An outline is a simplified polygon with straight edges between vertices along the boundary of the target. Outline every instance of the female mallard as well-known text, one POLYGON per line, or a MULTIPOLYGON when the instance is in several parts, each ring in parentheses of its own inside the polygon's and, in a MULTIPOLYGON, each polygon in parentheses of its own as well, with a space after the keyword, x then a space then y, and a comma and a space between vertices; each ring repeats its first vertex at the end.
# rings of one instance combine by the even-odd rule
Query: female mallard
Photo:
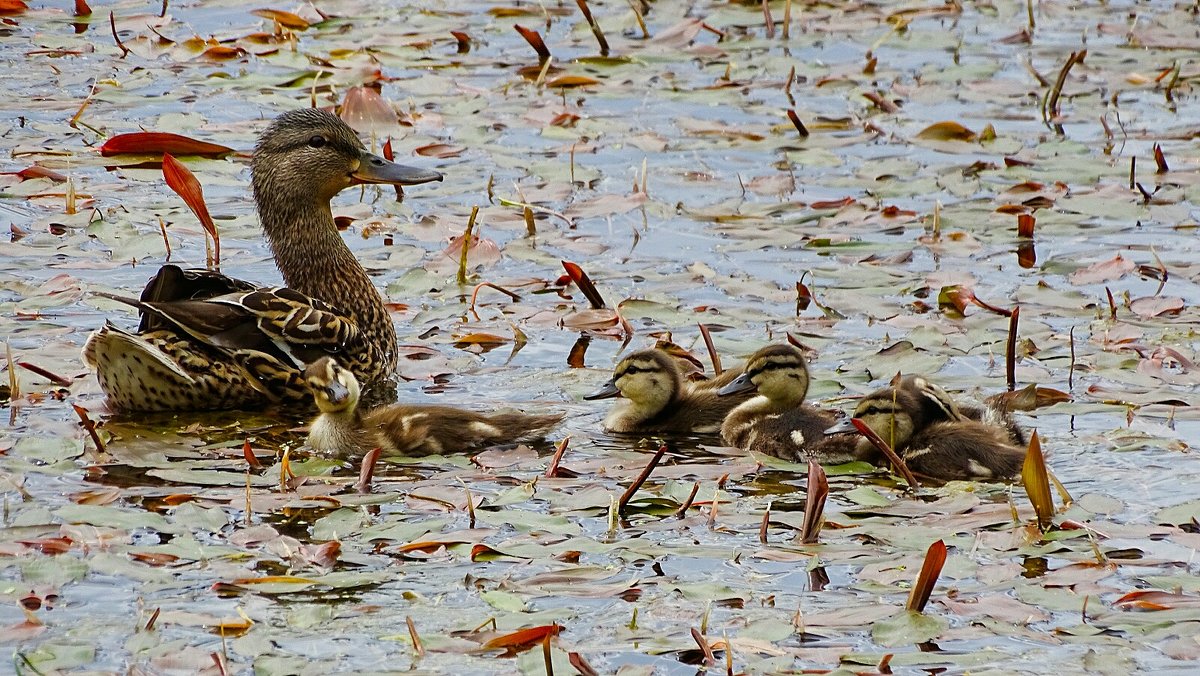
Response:
POLYGON ((826 436, 825 431, 839 421, 837 414, 805 404, 809 383, 809 372, 802 352, 788 343, 763 347, 751 356, 742 375, 718 391, 721 396, 749 392, 758 393, 732 410, 726 417, 721 428, 722 440, 728 445, 793 461, 805 461, 810 458, 826 463, 837 464, 857 459, 856 437, 849 435, 826 436))
MULTIPOLYGON (((713 383, 689 383, 683 377, 676 359, 660 349, 647 349, 631 353, 618 364, 611 379, 596 391, 584 396, 588 401, 623 396, 623 401, 614 406, 604 422, 605 431, 623 433, 642 432, 717 433, 726 414, 743 400, 745 396, 719 397, 713 383)), ((722 384, 728 378, 723 374, 715 381, 722 384)))
POLYGON ((396 333, 379 292, 336 230, 329 201, 348 186, 366 183, 412 185, 442 179, 439 173, 394 164, 367 152, 353 130, 332 113, 312 108, 283 113, 259 138, 252 162, 252 185, 261 223, 286 287, 263 288, 213 272, 165 265, 146 287, 139 300, 108 296, 139 308, 141 320, 137 333, 126 332, 109 323, 90 336, 83 349, 83 360, 96 371, 101 388, 115 408, 134 411, 254 408, 277 402, 306 400, 308 392, 301 374, 305 364, 332 353, 371 386, 390 377, 397 363, 396 333))
POLYGON ((387 405, 362 413, 358 408, 360 393, 359 383, 352 372, 340 366, 336 360, 327 356, 319 359, 305 370, 304 377, 320 412, 310 427, 308 445, 317 451, 359 455, 380 446, 387 454, 420 455, 461 452, 540 437, 563 418, 563 414, 531 415, 516 413, 480 413, 448 406, 424 405, 387 405))
MULTIPOLYGON (((867 395, 857 405, 853 416, 861 419, 899 454, 913 472, 944 480, 1007 480, 1019 475, 1025 458, 1024 432, 1006 415, 975 406, 960 407, 945 390, 921 376, 906 376, 893 381, 892 385, 867 395)), ((846 421, 827 430, 830 434, 853 431, 854 427, 846 421)), ((873 454, 870 442, 860 438, 857 449, 865 457, 873 454)))

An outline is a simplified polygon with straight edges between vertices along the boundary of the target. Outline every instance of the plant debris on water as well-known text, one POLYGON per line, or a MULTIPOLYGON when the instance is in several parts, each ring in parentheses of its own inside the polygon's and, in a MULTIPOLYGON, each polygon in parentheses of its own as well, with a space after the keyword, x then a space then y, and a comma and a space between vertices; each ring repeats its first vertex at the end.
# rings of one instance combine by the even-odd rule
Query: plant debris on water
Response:
POLYGON ((0 0, 0 50, 5 60, 0 208, 10 234, 0 244, 0 365, 3 606, 0 633, 16 672, 329 674, 336 669, 476 673, 915 672, 944 671, 1155 673, 1193 670, 1199 657, 1200 419, 1197 107, 1200 43, 1191 2, 897 2, 702 0, 448 3, 338 2, 251 7, 239 2, 77 4, 0 0), (114 415, 78 354, 87 335, 108 320, 132 330, 133 311, 98 294, 135 295, 164 261, 273 285, 281 283, 254 213, 247 160, 257 134, 283 110, 334 105, 373 151, 444 173, 443 184, 353 187, 333 200, 338 227, 385 297, 400 338, 399 401, 569 414, 545 443, 442 456, 341 458, 310 454, 302 444, 309 411, 114 415), (1019 484, 908 481, 860 463, 823 469, 720 447, 718 440, 604 435, 607 402, 584 402, 626 352, 667 340, 697 364, 733 366, 762 345, 792 339, 811 354, 812 399, 844 411, 897 374, 925 374, 964 401, 1000 396, 1039 445, 1019 484))

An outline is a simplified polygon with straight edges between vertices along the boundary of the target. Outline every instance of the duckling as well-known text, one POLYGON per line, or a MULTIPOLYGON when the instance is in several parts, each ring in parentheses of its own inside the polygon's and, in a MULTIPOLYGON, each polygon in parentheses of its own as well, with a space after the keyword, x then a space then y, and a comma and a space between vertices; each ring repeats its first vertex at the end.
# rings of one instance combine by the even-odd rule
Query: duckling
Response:
MULTIPOLYGON (((1024 461, 1025 449, 1016 443, 1025 433, 1010 419, 988 420, 1000 415, 975 406, 960 408, 945 390, 921 376, 904 376, 891 385, 865 396, 855 409, 854 416, 863 420, 901 455, 913 472, 944 480, 1007 480, 1018 476, 1024 461)), ((858 451, 863 457, 878 456, 867 439, 858 440, 858 451)), ((828 429, 827 434, 854 431, 853 425, 847 420, 828 429)))
POLYGON ((722 440, 728 445, 793 461, 805 461, 810 457, 822 462, 836 464, 857 459, 857 438, 852 435, 826 436, 825 430, 839 421, 835 413, 804 404, 810 381, 806 361, 801 351, 788 343, 765 346, 751 356, 742 375, 717 391, 722 396, 748 392, 758 393, 733 409, 726 417, 721 428, 722 440))
MULTIPOLYGON (((623 401, 614 406, 604 422, 604 429, 609 432, 624 433, 646 432, 717 433, 726 414, 745 399, 747 395, 719 397, 715 386, 688 383, 683 377, 675 358, 659 349, 647 349, 631 353, 618 364, 612 377, 599 389, 583 397, 589 401, 623 396, 623 401)), ((717 380, 723 383, 729 376, 717 380)))
POLYGON ((500 444, 539 438, 563 418, 563 414, 531 415, 516 413, 482 413, 441 405, 386 405, 363 413, 358 409, 360 386, 353 373, 326 355, 305 368, 304 377, 320 412, 310 427, 308 445, 318 451, 361 455, 376 447, 382 447, 387 454, 421 455, 463 452, 500 444))

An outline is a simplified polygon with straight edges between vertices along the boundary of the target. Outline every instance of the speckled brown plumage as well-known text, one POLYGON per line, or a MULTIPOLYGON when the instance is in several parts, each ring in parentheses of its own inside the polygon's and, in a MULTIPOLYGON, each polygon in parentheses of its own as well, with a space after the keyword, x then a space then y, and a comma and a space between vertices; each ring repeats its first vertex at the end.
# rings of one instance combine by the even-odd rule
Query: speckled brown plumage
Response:
POLYGON ((604 427, 608 432, 629 433, 644 432, 717 433, 726 414, 745 399, 746 395, 722 397, 717 394, 718 385, 725 382, 730 376, 719 377, 711 381, 692 383, 685 381, 674 357, 659 349, 647 349, 631 353, 618 364, 611 379, 598 390, 584 397, 590 399, 621 397, 604 420, 604 427))
POLYGON ((351 372, 339 366, 333 358, 323 357, 309 366, 303 375, 320 412, 311 426, 307 445, 318 451, 351 455, 360 455, 378 446, 391 455, 423 455, 468 452, 496 445, 540 438, 563 418, 562 414, 533 415, 518 413, 482 413, 449 406, 429 405, 387 405, 363 413, 359 408, 359 384, 351 372))
MULTIPOLYGON (((1006 414, 973 405, 961 406, 943 389, 922 376, 904 376, 888 387, 866 395, 857 406, 853 416, 863 420, 904 458, 910 469, 916 473, 943 480, 1007 480, 1019 475, 1025 456, 1024 431, 1006 414)), ((870 452, 870 443, 863 439, 858 442, 860 451, 865 455, 870 452)))
POLYGON ((329 202, 342 189, 360 183, 412 184, 441 179, 440 174, 395 165, 368 153, 352 130, 330 112, 307 108, 280 115, 261 136, 252 163, 253 191, 264 231, 287 287, 263 288, 213 272, 164 266, 137 299, 107 296, 137 307, 142 317, 136 334, 108 325, 90 336, 82 351, 85 362, 97 371, 98 381, 114 407, 129 411, 252 408, 280 402, 308 402, 308 391, 300 375, 306 363, 333 353, 369 387, 389 384, 398 356, 395 332, 381 296, 336 229, 329 202))
POLYGON ((751 356, 742 375, 721 389, 722 393, 752 392, 757 393, 728 414, 721 427, 722 440, 728 445, 797 462, 805 462, 811 458, 823 463, 836 464, 857 459, 856 438, 850 435, 826 435, 824 431, 839 421, 835 413, 805 404, 809 383, 807 364, 801 351, 787 343, 764 347, 751 356))

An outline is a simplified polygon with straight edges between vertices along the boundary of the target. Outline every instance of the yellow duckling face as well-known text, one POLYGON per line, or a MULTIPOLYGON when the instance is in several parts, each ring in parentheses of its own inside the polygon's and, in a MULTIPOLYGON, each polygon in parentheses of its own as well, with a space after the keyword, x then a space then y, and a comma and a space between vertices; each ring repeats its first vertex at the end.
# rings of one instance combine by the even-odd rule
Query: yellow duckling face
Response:
POLYGON ((333 113, 313 108, 290 111, 280 116, 262 135, 253 159, 256 188, 288 195, 300 195, 326 202, 343 189, 360 183, 382 183, 410 185, 443 180, 440 173, 396 164, 368 152, 354 131, 333 113))
POLYGON ((750 359, 743 374, 718 391, 719 395, 724 396, 753 390, 775 403, 786 405, 800 405, 806 397, 809 384, 809 376, 806 361, 800 350, 791 345, 782 344, 768 346, 757 351, 750 359))
MULTIPOLYGON (((859 402, 852 417, 861 419, 893 448, 902 447, 919 431, 933 422, 962 419, 962 415, 950 396, 945 390, 921 376, 904 376, 893 379, 891 385, 867 395, 859 402)), ((829 434, 856 431, 848 419, 825 431, 829 434)))
POLYGON ((585 396, 584 399, 594 400, 622 396, 638 404, 665 404, 675 398, 681 385, 681 376, 673 358, 661 350, 651 349, 632 353, 620 362, 614 371, 613 377, 599 389, 585 396))
POLYGON ((343 368, 331 357, 324 357, 308 366, 304 373, 306 383, 312 392, 319 410, 323 413, 338 413, 355 410, 360 396, 360 386, 353 373, 343 368))

